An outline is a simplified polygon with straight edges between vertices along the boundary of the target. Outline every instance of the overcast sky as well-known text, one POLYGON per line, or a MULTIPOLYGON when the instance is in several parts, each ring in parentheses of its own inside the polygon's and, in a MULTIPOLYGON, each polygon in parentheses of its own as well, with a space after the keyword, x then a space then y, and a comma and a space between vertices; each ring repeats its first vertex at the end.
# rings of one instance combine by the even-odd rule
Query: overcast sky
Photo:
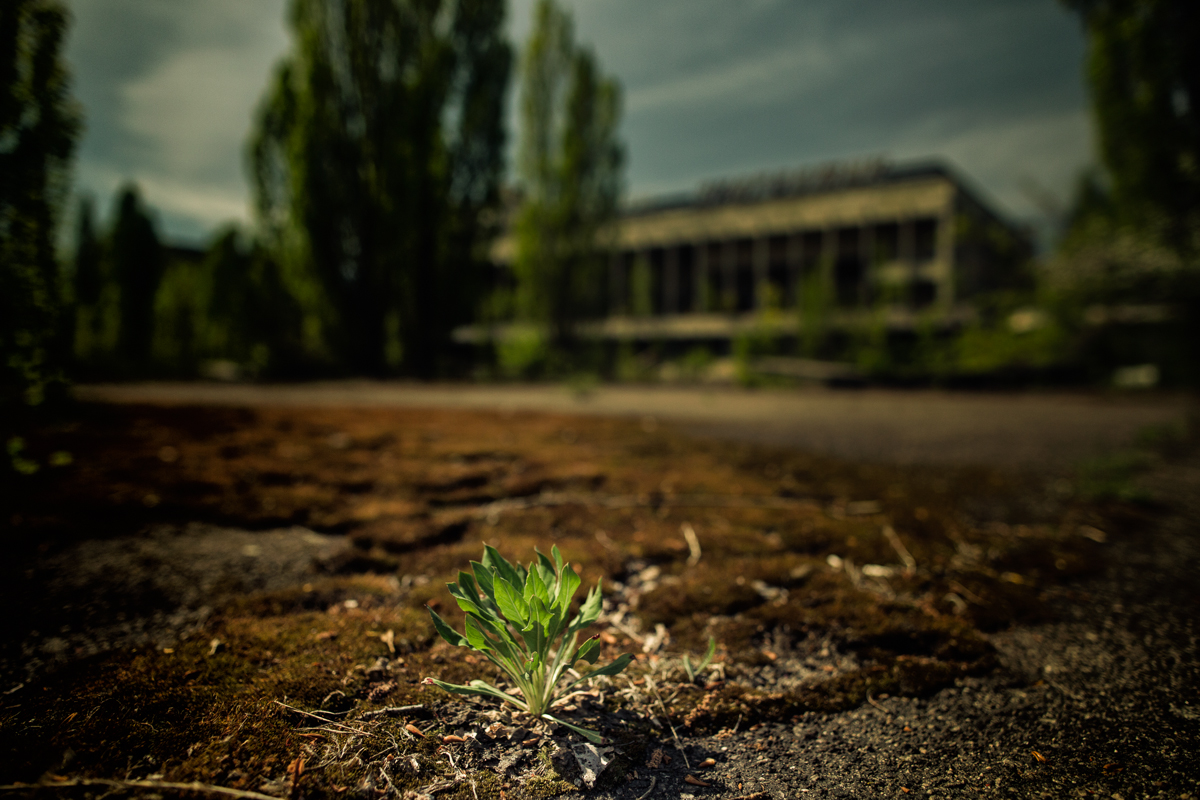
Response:
MULTIPOLYGON (((605 70, 621 80, 625 100, 622 132, 629 154, 627 185, 631 198, 690 189, 705 180, 854 158, 947 159, 1012 218, 1031 219, 1038 214, 1032 197, 1042 192, 1066 201, 1075 174, 1095 160, 1082 69, 1084 43, 1077 20, 1054 0, 571 0, 578 40, 594 47, 605 70)), ((68 0, 75 17, 66 52, 88 123, 75 166, 78 189, 96 194, 106 211, 118 183, 134 178, 157 210, 167 237, 199 243, 223 221, 249 219, 243 153, 254 110, 274 64, 289 47, 282 0, 68 0)), ((513 0, 509 15, 514 42, 526 37, 533 0, 513 0)))

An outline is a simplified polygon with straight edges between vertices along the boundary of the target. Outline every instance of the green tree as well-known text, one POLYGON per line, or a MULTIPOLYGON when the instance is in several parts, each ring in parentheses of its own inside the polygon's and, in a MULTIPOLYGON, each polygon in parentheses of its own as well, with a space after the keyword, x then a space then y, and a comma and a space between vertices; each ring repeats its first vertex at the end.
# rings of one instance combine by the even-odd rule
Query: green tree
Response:
POLYGON ((1087 69, 1102 158, 1111 178, 1113 199, 1123 219, 1180 251, 1195 252, 1200 234, 1200 5, 1191 0, 1065 0, 1081 14, 1088 36, 1087 69))
POLYGON ((130 183, 118 192, 116 211, 109 246, 110 272, 119 291, 119 324, 118 351, 126 366, 135 369, 144 369, 150 358, 154 332, 155 300, 165 269, 165 254, 157 233, 154 220, 143 205, 137 185, 130 183))
POLYGON ((13 435, 9 428, 19 408, 40 405, 48 386, 61 378, 67 343, 63 342, 63 301, 54 241, 60 208, 67 186, 69 165, 82 119, 69 93, 68 75, 60 55, 69 16, 61 4, 52 0, 7 0, 0 4, 0 416, 6 419, 0 434, 13 435))
POLYGON ((502 117, 511 55, 502 34, 504 4, 494 0, 293 0, 289 13, 297 48, 280 66, 262 108, 250 153, 260 218, 272 247, 281 258, 299 258, 311 268, 321 286, 331 345, 344 364, 357 371, 379 374, 387 369, 389 322, 396 321, 404 365, 413 374, 432 377, 447 349, 450 327, 472 309, 468 294, 479 259, 483 212, 497 201, 504 143, 502 117))
POLYGON ((569 347, 574 321, 603 313, 606 254, 602 236, 615 217, 621 186, 624 153, 616 135, 620 116, 620 90, 615 80, 603 76, 591 51, 575 45, 571 18, 552 0, 541 0, 536 7, 533 28, 522 62, 520 170, 524 200, 517 223, 517 252, 514 266, 518 280, 518 312, 528 320, 548 325, 552 346, 560 351, 569 347))
POLYGON ((75 324, 72 339, 72 348, 77 357, 91 352, 99 335, 100 321, 99 308, 106 281, 103 271, 104 248, 96 228, 94 199, 90 196, 80 197, 77 213, 76 243, 72 276, 72 299, 76 307, 75 324))
POLYGON ((301 337, 302 311, 286 283, 277 261, 265 250, 235 226, 230 226, 218 233, 209 248, 203 269, 210 283, 206 317, 209 328, 207 339, 208 354, 233 360, 254 370, 277 374, 293 370, 304 357, 301 337))

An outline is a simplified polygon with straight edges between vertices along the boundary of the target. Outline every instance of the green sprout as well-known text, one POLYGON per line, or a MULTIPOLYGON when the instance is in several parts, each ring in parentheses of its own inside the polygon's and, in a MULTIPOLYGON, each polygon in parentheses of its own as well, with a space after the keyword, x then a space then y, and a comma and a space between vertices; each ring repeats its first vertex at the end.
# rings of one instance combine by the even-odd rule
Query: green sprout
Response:
POLYGON ((694 683, 698 675, 700 675, 711 662, 715 653, 716 647, 716 638, 710 637, 707 651, 700 663, 693 667, 689 657, 686 653, 682 659, 682 664, 687 675, 689 682, 694 683))
MULTIPOLYGON (((553 561, 540 552, 528 568, 510 564, 494 547, 486 546, 482 563, 471 561, 474 575, 459 571, 457 582, 446 585, 466 615, 464 636, 429 609, 436 631, 451 645, 469 647, 480 652, 507 674, 521 693, 519 698, 478 679, 461 686, 426 677, 425 682, 453 693, 497 698, 511 703, 535 717, 565 725, 595 743, 603 742, 601 735, 549 715, 549 709, 562 697, 557 685, 565 671, 581 660, 594 665, 600 650, 599 636, 594 636, 577 645, 579 632, 594 622, 601 614, 601 588, 598 583, 588 594, 576 616, 569 618, 570 606, 581 580, 569 563, 565 564, 556 545, 552 549, 553 561)), ((625 653, 611 663, 593 670, 563 687, 562 692, 596 676, 620 674, 633 658, 625 653)))

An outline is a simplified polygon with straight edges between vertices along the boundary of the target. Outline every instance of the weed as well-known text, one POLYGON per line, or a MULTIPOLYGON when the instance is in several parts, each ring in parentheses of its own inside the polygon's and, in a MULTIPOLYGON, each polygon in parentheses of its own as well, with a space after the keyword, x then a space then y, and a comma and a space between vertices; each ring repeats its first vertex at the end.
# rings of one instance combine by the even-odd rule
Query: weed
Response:
MULTIPOLYGON (((567 622, 573 596, 582 582, 570 564, 564 564, 557 546, 552 548, 553 562, 539 551, 538 560, 525 568, 511 564, 493 548, 487 545, 482 562, 471 562, 474 576, 459 571, 458 581, 447 586, 466 616, 464 636, 452 628, 432 609, 428 609, 439 635, 452 645, 472 647, 502 669, 515 683, 522 695, 520 699, 478 679, 461 686, 427 677, 426 682, 454 693, 492 697, 512 703, 537 718, 544 718, 566 726, 596 743, 603 740, 598 734, 552 717, 548 711, 559 698, 557 687, 564 671, 580 660, 594 665, 601 649, 598 635, 577 646, 579 631, 596 621, 601 611, 601 590, 599 584, 590 591, 578 614, 567 622)), ((614 661, 571 682, 566 689, 595 676, 619 674, 633 658, 626 653, 614 661)))
POLYGON ((711 662, 715 653, 716 647, 716 639, 710 636, 708 647, 705 655, 701 661, 693 668, 689 656, 685 654, 682 659, 682 664, 690 682, 694 683, 698 675, 702 673, 711 662))

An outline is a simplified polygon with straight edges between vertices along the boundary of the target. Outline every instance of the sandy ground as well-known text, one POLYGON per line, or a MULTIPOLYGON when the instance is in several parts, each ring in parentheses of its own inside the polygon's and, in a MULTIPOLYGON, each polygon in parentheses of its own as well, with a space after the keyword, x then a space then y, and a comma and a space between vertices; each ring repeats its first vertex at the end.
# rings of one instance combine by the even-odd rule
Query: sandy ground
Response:
POLYGON ((1129 444, 1146 428, 1182 423, 1188 412, 1188 399, 1182 395, 1106 395, 1062 392, 976 393, 874 389, 848 390, 813 388, 786 390, 746 390, 731 388, 608 386, 580 392, 560 385, 450 385, 357 381, 289 385, 186 383, 107 384, 77 387, 76 394, 82 400, 252 406, 397 407, 527 411, 641 417, 647 425, 661 419, 701 434, 786 447, 863 461, 1058 469, 1129 444))

